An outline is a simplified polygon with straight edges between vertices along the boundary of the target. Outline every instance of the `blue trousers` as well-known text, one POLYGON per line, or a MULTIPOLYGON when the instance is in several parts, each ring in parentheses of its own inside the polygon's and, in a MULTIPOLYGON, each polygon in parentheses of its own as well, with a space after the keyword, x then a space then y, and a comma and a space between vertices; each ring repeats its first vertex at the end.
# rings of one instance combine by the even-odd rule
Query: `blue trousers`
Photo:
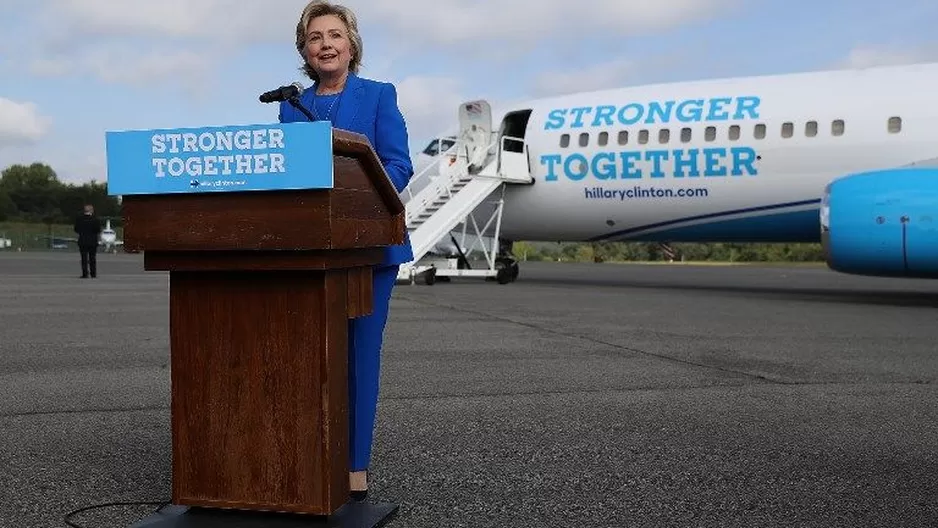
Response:
POLYGON ((349 394, 349 453, 350 471, 362 471, 368 468, 371 454, 377 402, 379 389, 380 356, 391 294, 398 272, 399 265, 393 265, 373 268, 373 311, 369 315, 349 320, 348 378, 349 394))

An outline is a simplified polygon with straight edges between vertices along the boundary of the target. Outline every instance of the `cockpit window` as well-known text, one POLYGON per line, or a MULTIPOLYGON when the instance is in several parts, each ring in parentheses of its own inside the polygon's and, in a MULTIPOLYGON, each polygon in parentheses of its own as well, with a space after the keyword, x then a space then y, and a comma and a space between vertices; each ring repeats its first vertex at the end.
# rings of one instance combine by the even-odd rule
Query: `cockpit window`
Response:
POLYGON ((423 154, 430 156, 436 156, 450 149, 455 143, 455 138, 444 138, 431 141, 429 145, 423 150, 423 154))

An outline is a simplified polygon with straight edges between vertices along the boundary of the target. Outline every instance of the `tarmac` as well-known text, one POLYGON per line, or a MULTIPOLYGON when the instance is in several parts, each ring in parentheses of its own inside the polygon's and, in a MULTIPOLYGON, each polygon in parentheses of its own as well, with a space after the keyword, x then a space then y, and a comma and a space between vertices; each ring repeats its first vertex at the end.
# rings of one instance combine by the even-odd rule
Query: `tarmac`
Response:
MULTIPOLYGON (((495 527, 938 527, 938 281, 853 277, 814 267, 647 265, 523 263, 518 281, 507 286, 475 279, 396 287, 383 358, 382 388, 371 473, 371 498, 401 504, 388 528, 495 527)), ((79 280, 78 254, 0 253, 0 527, 62 527, 67 513, 88 506, 118 501, 169 501, 170 495, 168 280, 166 273, 144 271, 140 255, 100 255, 98 280, 79 280)), ((152 513, 155 505, 105 507, 76 515, 71 522, 87 528, 129 526, 152 513)))

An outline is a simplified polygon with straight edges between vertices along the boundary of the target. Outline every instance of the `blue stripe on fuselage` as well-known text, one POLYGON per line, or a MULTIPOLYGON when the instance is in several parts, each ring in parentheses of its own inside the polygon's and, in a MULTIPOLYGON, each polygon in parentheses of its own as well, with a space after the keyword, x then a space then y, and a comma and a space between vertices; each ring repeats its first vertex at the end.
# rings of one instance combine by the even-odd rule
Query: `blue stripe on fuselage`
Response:
POLYGON ((635 241, 737 242, 818 242, 820 238, 818 209, 776 212, 781 209, 821 204, 819 199, 809 200, 727 211, 677 219, 669 221, 639 226, 594 237, 590 241, 630 240, 635 241), (689 222, 714 218, 714 221, 662 230, 650 233, 642 233, 649 230, 689 222), (746 213, 767 213, 726 220, 718 220, 721 218, 746 213))

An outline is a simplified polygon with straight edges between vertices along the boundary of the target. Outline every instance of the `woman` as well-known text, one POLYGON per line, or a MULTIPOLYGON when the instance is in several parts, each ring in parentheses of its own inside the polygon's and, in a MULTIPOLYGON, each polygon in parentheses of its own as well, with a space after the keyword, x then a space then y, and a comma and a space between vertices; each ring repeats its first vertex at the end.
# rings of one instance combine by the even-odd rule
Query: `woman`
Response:
MULTIPOLYGON (((398 192, 403 191, 413 174, 405 121, 397 105, 396 88, 391 84, 357 77, 362 58, 362 42, 355 15, 345 7, 318 0, 314 0, 303 9, 296 31, 296 47, 304 62, 301 70, 315 83, 300 96, 301 103, 318 120, 330 120, 334 127, 364 134, 370 141, 398 192)), ((374 309, 370 316, 349 320, 350 486, 354 500, 363 500, 367 493, 367 470, 370 459, 379 383, 379 361, 391 292, 401 263, 410 261, 413 257, 410 241, 405 232, 405 244, 385 248, 383 260, 375 269, 373 275, 374 309)), ((280 122, 308 121, 307 117, 285 102, 280 105, 280 122)))

